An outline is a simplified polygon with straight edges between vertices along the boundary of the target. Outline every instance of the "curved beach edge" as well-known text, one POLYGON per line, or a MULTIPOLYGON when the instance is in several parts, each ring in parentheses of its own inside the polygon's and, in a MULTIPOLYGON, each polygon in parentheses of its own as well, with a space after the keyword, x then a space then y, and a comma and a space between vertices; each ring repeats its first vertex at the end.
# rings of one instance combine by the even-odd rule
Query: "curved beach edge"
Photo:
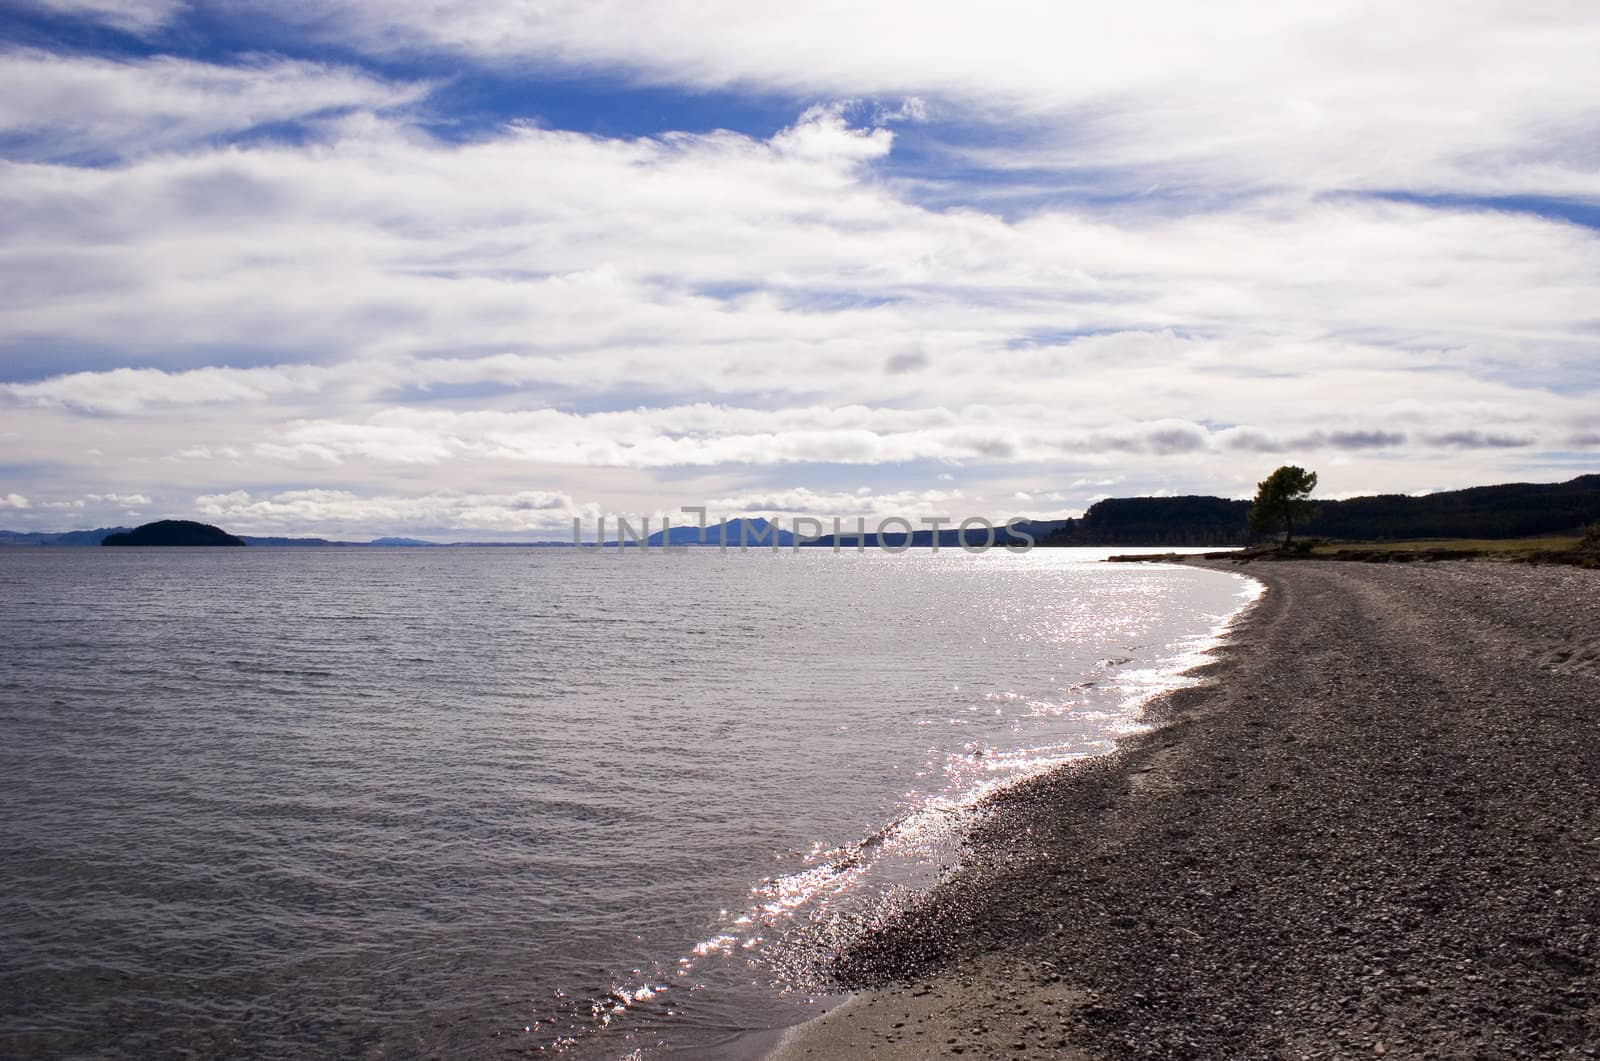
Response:
POLYGON ((1423 1054, 1582 1057, 1600 1053, 1600 884, 1600 724, 1600 578, 1583 571, 1455 561, 1428 566, 1282 565, 1248 571, 1269 587, 1199 674, 1204 680, 1150 704, 1151 728, 1093 765, 1050 773, 1007 792, 978 825, 967 865, 893 922, 861 939, 837 964, 840 983, 858 992, 841 1006, 786 1032, 768 1058, 989 1056, 1122 1057, 1159 1056, 1310 1057, 1423 1054))

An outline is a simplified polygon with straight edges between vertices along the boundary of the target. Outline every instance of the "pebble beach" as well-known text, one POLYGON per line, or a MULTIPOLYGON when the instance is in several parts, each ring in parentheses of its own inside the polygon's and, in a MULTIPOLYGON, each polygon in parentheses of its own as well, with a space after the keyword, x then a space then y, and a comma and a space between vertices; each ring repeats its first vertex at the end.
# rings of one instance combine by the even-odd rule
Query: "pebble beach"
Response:
POLYGON ((1192 686, 1154 703, 1149 728, 1110 756, 1039 778, 999 797, 974 831, 961 864, 936 888, 840 956, 832 972, 851 1000, 785 1035, 772 1061, 833 1057, 1298 1058, 1372 1057, 1567 1058, 1600 1057, 1600 575, 1587 570, 1480 562, 1399 565, 1204 561, 1262 579, 1267 591, 1192 686))

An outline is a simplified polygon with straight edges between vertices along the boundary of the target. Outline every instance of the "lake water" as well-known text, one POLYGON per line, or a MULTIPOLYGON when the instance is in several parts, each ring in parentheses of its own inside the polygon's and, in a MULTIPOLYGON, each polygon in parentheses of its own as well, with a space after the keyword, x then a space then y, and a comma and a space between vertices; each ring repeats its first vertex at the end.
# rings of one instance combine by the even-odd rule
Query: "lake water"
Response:
POLYGON ((667 557, 614 550, 525 549, 0 550, 0 1054, 8 1057, 516 1057, 558 1047, 576 1059, 687 1050, 697 1056, 748 1057, 766 1030, 815 1013, 816 943, 937 875, 981 792, 1060 762, 1105 750, 1253 593, 1243 578, 1199 569, 1086 563, 1104 552, 722 553, 707 548, 667 557))

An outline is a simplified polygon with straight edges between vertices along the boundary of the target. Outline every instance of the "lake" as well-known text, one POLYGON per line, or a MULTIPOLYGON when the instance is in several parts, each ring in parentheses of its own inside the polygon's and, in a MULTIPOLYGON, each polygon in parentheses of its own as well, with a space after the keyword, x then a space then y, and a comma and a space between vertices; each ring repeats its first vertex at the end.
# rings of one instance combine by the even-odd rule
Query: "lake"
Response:
POLYGON ((699 1056, 748 1057, 772 1030, 816 1013, 826 949, 958 858, 960 832, 984 792, 1063 762, 1106 751, 1253 595, 1252 583, 1231 574, 1161 565, 1104 565, 1096 550, 727 553, 543 548, 124 550, 0 550, 0 1053, 14 1057, 468 1057, 521 1055, 559 1046, 578 1059, 689 1050, 699 1056))

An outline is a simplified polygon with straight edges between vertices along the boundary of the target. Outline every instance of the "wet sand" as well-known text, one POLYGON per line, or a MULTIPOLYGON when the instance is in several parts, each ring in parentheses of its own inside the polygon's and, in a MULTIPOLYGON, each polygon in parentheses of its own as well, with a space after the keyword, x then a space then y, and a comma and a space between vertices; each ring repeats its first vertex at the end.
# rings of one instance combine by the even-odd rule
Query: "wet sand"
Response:
POLYGON ((836 978, 861 992, 847 1004, 787 1034, 772 1059, 1056 1056, 1061 1058, 1600 1057, 1600 574, 1576 569, 1449 561, 1430 565, 1254 564, 1242 569, 1268 583, 1268 592, 1204 673, 1208 681, 1155 704, 1156 727, 1103 761, 1046 776, 1006 794, 978 828, 964 865, 922 902, 839 958, 836 978))

